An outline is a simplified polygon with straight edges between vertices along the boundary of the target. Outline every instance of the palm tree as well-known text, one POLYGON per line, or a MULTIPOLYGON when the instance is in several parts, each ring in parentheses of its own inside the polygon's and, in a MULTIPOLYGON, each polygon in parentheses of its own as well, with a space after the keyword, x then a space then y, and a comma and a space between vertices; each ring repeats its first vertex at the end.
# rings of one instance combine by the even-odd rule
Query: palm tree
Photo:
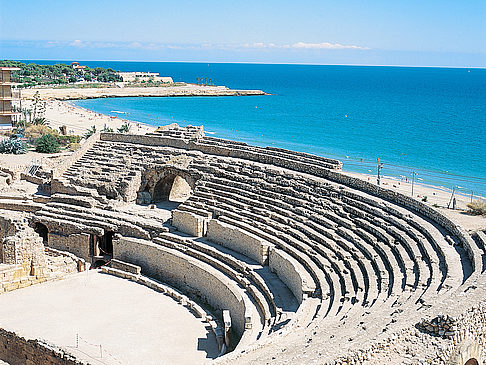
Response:
POLYGON ((39 117, 35 119, 33 123, 35 125, 48 125, 49 123, 47 119, 43 117, 39 117))
POLYGON ((199 84, 199 77, 196 77, 196 84, 199 84))
POLYGON ((118 132, 121 133, 128 133, 130 131, 130 127, 131 127, 128 123, 124 123, 119 129, 118 127, 118 132))
POLYGON ((87 139, 97 132, 96 127, 94 124, 91 128, 92 129, 88 129, 87 132, 82 136, 86 139, 87 139))

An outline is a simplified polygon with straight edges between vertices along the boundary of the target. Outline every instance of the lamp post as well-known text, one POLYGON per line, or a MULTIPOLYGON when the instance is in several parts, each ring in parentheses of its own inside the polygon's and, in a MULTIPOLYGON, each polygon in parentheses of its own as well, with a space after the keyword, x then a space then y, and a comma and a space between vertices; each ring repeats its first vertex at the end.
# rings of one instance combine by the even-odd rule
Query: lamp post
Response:
POLYGON ((414 171, 412 171, 412 179, 411 192, 411 196, 414 197, 414 183, 415 175, 416 175, 418 174, 414 171))
POLYGON ((379 162, 379 158, 377 158, 377 164, 378 162, 377 170, 378 168, 377 179, 377 185, 380 186, 381 178, 381 174, 380 176, 381 170, 383 167, 383 163, 381 163, 379 162))

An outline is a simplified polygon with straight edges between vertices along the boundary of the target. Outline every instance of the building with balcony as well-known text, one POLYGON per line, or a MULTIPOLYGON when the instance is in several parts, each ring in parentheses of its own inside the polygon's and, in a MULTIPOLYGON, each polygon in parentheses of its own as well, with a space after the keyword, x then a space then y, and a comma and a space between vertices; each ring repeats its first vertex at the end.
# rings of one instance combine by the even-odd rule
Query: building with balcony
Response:
POLYGON ((20 70, 20 68, 10 67, 0 67, 0 128, 5 127, 11 126, 13 121, 17 121, 20 116, 19 108, 15 108, 20 101, 20 95, 19 91, 13 89, 14 84, 11 79, 11 72, 14 71, 20 70))

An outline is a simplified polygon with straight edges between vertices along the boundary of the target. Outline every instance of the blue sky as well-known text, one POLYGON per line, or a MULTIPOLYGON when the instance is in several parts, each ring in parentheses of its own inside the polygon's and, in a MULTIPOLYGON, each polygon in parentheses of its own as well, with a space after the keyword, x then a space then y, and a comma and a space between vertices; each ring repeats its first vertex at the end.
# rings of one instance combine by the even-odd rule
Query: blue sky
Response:
POLYGON ((26 0, 6 1, 0 1, 0 58, 17 59, 116 60, 296 63, 347 64, 437 65, 441 66, 486 67, 486 0, 452 1, 448 0, 328 1, 277 1, 273 0, 219 1, 215 0, 195 1, 105 0, 91 1, 26 0))

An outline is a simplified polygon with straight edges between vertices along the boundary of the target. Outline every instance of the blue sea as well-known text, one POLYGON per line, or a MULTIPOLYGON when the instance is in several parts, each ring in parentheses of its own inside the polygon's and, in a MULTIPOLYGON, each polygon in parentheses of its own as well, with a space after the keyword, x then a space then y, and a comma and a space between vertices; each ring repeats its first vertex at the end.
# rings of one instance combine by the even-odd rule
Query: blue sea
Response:
POLYGON ((81 62, 90 66, 110 67, 122 71, 144 71, 159 72, 161 76, 172 76, 174 80, 195 83, 197 77, 211 79, 211 83, 237 89, 259 89, 271 94, 266 96, 154 98, 117 98, 82 100, 74 102, 79 106, 107 114, 117 111, 127 112, 127 118, 154 125, 176 122, 182 125, 204 125, 205 130, 216 137, 232 139, 263 146, 275 146, 337 158, 343 161, 345 170, 377 174, 377 158, 383 165, 382 174, 390 176, 411 178, 412 171, 418 172, 417 181, 453 188, 462 192, 486 195, 486 69, 470 69, 402 67, 291 65, 128 62, 94 62, 81 62))

